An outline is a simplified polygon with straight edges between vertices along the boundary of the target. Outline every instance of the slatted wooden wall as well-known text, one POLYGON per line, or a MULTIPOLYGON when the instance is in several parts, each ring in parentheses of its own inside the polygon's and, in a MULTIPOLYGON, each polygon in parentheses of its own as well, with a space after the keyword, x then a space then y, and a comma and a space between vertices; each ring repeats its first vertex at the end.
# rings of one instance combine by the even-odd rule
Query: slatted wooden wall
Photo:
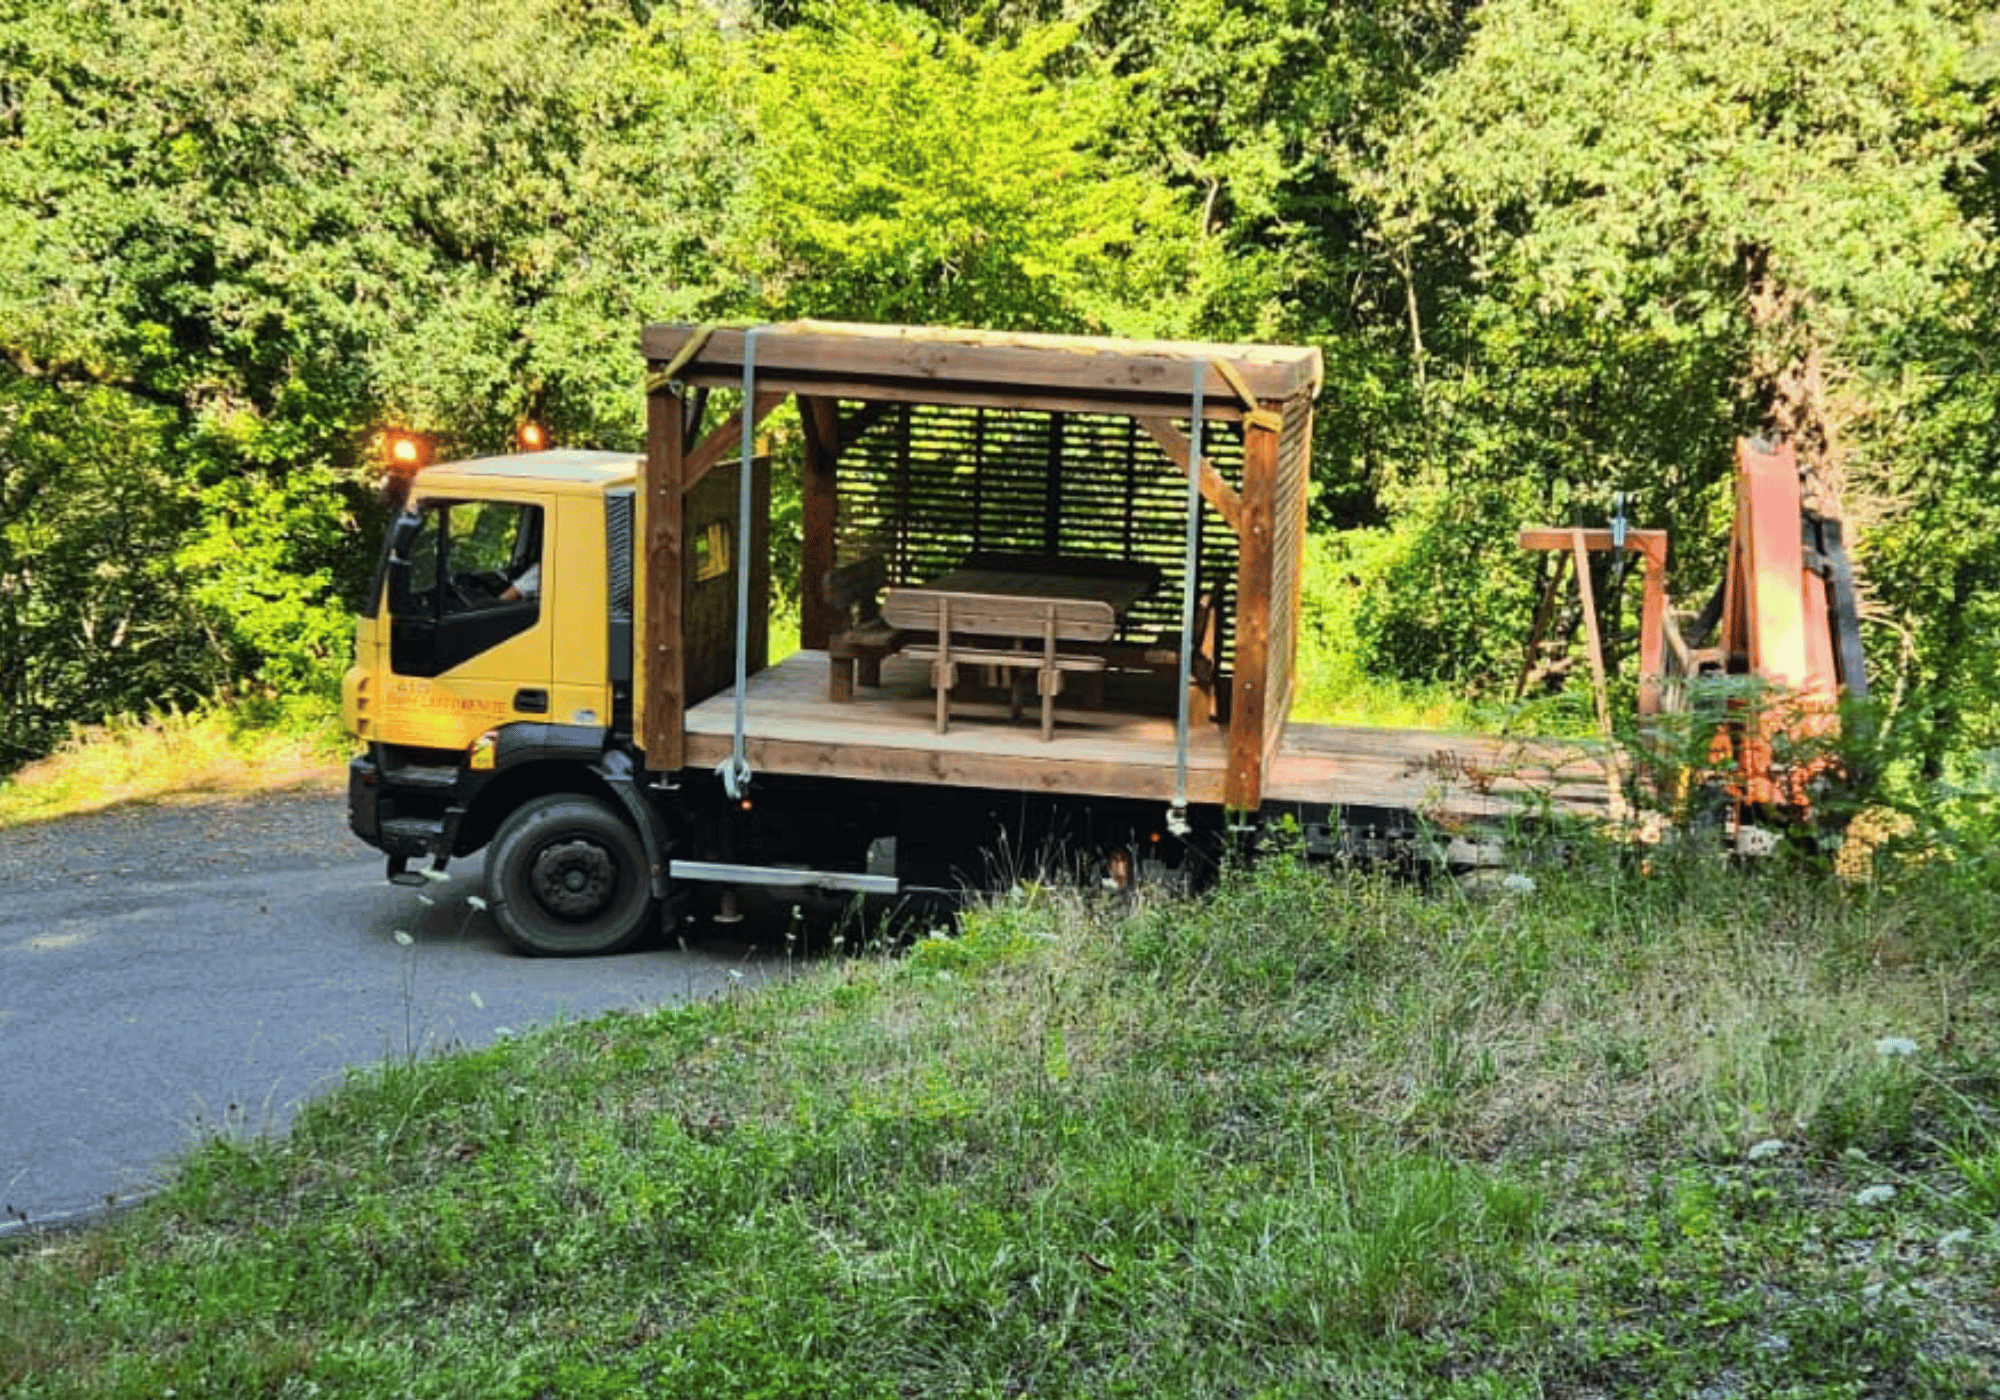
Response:
MULTIPOLYGON (((892 582, 918 582, 937 576, 975 553, 1055 554, 1148 562, 1161 568, 1162 586, 1136 606, 1125 622, 1128 639, 1179 629, 1188 485, 1149 436, 1130 417, 934 405, 898 405, 842 454, 839 469, 838 555, 843 561, 875 551, 886 557, 892 582)), ((1206 506, 1198 587, 1227 596, 1236 576, 1237 538, 1206 506)), ((1204 427, 1204 452, 1227 481, 1240 486, 1243 445, 1240 425, 1214 421, 1204 427)))
POLYGON ((1301 395, 1285 405, 1279 443, 1273 521, 1270 639, 1267 661, 1267 707, 1271 716, 1269 748, 1274 748, 1292 699, 1298 634, 1312 435, 1311 400, 1301 395))

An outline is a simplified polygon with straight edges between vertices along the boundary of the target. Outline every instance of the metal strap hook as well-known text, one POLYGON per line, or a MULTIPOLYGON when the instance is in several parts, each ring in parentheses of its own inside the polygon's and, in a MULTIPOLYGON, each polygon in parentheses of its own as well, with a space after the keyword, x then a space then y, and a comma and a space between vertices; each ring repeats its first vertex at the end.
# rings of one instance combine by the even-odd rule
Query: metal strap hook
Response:
POLYGON ((1191 713, 1190 693, 1192 678, 1199 541, 1199 522, 1205 380, 1210 363, 1201 359, 1193 365, 1192 416, 1187 474, 1188 490, 1185 536, 1178 703, 1176 726, 1176 773, 1172 800, 1166 816, 1167 829, 1178 838, 1185 838, 1193 831, 1187 817, 1187 773, 1189 756, 1191 713))
POLYGON ((741 458, 739 468, 738 519, 735 545, 736 561, 735 685, 731 755, 717 769, 728 797, 739 801, 747 794, 753 774, 746 755, 746 705, 752 526, 755 416, 753 412, 757 339, 767 327, 758 326, 747 329, 744 336, 742 393, 743 397, 741 458))

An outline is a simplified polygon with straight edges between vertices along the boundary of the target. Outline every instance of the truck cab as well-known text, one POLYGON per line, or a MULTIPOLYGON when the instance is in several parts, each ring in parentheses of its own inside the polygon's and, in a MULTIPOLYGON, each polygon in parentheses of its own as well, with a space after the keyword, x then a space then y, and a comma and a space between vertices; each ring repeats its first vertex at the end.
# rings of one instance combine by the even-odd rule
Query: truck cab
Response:
MULTIPOLYGON (((448 859, 486 846, 524 800, 551 792, 588 795, 623 808, 610 787, 630 774, 622 757, 605 766, 613 728, 630 706, 631 528, 637 459, 629 454, 556 449, 437 465, 414 474, 406 508, 389 526, 371 594, 357 625, 355 662, 343 681, 344 726, 366 746, 350 767, 350 825, 387 854, 391 879, 422 880, 412 861, 441 871, 448 859)), ((566 870, 548 872, 550 879, 588 889, 602 881, 604 863, 575 850, 566 870)))

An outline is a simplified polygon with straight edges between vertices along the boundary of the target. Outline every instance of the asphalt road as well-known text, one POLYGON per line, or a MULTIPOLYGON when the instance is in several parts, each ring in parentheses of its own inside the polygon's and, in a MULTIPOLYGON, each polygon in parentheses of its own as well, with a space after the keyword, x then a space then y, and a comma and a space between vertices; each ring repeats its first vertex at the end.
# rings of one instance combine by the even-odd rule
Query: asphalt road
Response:
POLYGON ((175 1156, 208 1133, 282 1132, 301 1103, 341 1081, 345 1070, 391 1057, 473 1046, 559 1018, 674 1003, 773 975, 785 965, 746 940, 705 936, 683 948, 665 940, 613 957, 569 961, 518 957, 465 897, 480 892, 478 860, 454 864, 451 879, 422 891, 385 884, 381 857, 348 834, 340 795, 321 793, 126 810, 0 832, 0 1232, 77 1216, 145 1194, 175 1156))

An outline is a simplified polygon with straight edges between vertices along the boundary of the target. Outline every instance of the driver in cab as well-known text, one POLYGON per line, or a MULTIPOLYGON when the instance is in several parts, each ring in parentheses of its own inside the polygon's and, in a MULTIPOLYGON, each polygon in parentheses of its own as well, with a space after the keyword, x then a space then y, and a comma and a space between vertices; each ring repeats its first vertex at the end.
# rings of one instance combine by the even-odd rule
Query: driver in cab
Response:
POLYGON ((509 602, 535 598, 539 591, 539 581, 540 567, 538 562, 532 563, 515 578, 498 596, 499 602, 509 602))

